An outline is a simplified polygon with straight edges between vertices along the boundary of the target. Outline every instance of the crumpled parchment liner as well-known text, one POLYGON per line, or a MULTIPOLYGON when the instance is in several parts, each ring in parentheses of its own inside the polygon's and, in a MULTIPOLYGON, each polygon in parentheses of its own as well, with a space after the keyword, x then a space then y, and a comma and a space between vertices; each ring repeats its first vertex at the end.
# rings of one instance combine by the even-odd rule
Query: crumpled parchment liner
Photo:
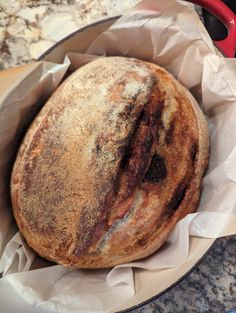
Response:
POLYGON ((166 1, 146 0, 139 3, 135 10, 124 16, 109 29, 98 37, 89 48, 86 55, 73 53, 68 53, 63 64, 54 64, 46 62, 39 62, 32 72, 19 86, 15 86, 0 105, 0 243, 3 253, 0 257, 0 271, 4 276, 0 281, 0 309, 5 313, 12 313, 17 306, 18 312, 58 312, 110 312, 128 301, 135 294, 132 267, 140 267, 150 270, 163 269, 176 266, 189 256, 189 236, 197 236, 207 238, 215 238, 236 233, 236 202, 235 198, 236 180, 236 61, 232 59, 224 59, 215 49, 207 33, 197 15, 188 4, 172 0, 166 1), (187 216, 176 225, 167 242, 157 253, 144 260, 116 267, 111 270, 90 271, 69 269, 59 265, 28 271, 35 255, 17 231, 12 218, 9 196, 9 173, 23 132, 22 128, 27 127, 32 118, 59 83, 68 67, 73 70, 92 60, 95 55, 127 55, 155 62, 166 68, 192 92, 206 114, 211 137, 211 148, 209 168, 204 178, 201 199, 198 212, 187 216))

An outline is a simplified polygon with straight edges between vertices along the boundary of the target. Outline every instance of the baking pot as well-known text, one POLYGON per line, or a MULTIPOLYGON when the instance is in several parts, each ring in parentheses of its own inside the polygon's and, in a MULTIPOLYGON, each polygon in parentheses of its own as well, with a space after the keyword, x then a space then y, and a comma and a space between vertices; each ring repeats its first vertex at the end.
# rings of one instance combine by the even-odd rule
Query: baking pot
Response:
MULTIPOLYGON (((195 238, 192 238, 190 250, 195 251, 192 255, 193 256, 177 267, 163 271, 145 271, 137 269, 134 269, 136 291, 135 295, 120 312, 128 312, 134 309, 142 306, 150 301, 157 299, 158 297, 172 288, 189 274, 196 267, 213 244, 215 239, 205 239, 200 241, 195 238)), ((63 62, 64 57, 67 52, 71 52, 84 53, 96 37, 110 27, 114 23, 117 21, 120 16, 117 16, 101 20, 80 29, 71 34, 57 43, 40 56, 39 60, 59 63, 63 62)), ((227 37, 222 40, 213 40, 216 47, 227 57, 234 57, 236 49, 236 16, 225 3, 219 0, 190 0, 188 1, 200 6, 215 16, 220 21, 224 24, 228 31, 227 37)))
MULTIPOLYGON (((134 273, 135 287, 136 291, 135 295, 125 306, 120 308, 123 312, 127 312, 148 302, 156 298, 171 288, 175 285, 193 270, 205 254, 207 253, 214 242, 214 239, 209 239, 205 238, 200 240, 195 237, 191 237, 190 252, 191 256, 178 266, 168 269, 156 271, 150 271, 138 269, 134 269, 134 273)), ((42 60, 58 63, 62 62, 66 53, 69 52, 75 52, 84 53, 96 37, 111 26, 120 17, 112 17, 89 25, 71 34, 56 44, 44 53, 39 59, 42 60)), ((224 55, 230 57, 234 57, 236 48, 236 27, 235 22, 236 18, 234 13, 222 2, 218 0, 195 0, 194 3, 200 5, 213 14, 224 23, 228 30, 228 37, 221 41, 214 41, 215 44, 224 55)), ((7 89, 7 84, 4 80, 4 88, 7 89)), ((20 71, 20 69, 14 69, 14 73, 20 71)), ((13 76, 9 84, 13 85, 13 76)), ((27 66, 23 68, 27 72, 27 66)))

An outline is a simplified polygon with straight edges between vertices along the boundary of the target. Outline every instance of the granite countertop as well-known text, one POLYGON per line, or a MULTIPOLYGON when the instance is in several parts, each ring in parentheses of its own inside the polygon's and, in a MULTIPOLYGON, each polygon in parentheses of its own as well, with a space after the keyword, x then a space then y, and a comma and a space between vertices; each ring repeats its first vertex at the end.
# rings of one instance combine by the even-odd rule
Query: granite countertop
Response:
MULTIPOLYGON (((4 69, 26 63, 35 60, 46 50, 56 42, 72 32, 90 23, 103 18, 120 14, 139 1, 137 0, 128 0, 124 1, 112 0, 39 0, 35 1, 19 0, 0 0, 0 69, 4 69), (58 27, 58 25, 63 25, 63 27, 58 27)), ((139 308, 131 311, 135 313, 168 312, 185 313, 183 312, 200 313, 210 312, 217 313, 236 312, 236 236, 219 239, 197 267, 181 282, 169 291, 161 296, 157 299, 139 308)))
POLYGON ((58 41, 74 31, 95 21, 111 16, 119 15, 138 2, 138 0, 127 0, 125 1, 111 0, 38 0, 0 0, 0 69, 3 69, 26 63, 37 59, 40 55, 58 41))

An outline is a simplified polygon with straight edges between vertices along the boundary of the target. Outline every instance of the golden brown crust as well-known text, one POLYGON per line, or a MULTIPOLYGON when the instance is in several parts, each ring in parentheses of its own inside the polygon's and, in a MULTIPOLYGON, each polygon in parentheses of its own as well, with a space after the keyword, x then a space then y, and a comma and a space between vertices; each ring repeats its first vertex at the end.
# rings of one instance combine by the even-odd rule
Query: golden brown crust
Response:
POLYGON ((164 242, 177 221, 188 213, 195 211, 197 207, 202 176, 208 160, 208 132, 204 116, 190 93, 183 87, 168 73, 157 65, 131 58, 109 57, 96 60, 83 67, 70 76, 57 90, 46 104, 29 129, 21 146, 13 169, 11 185, 13 211, 19 228, 29 244, 38 254, 59 263, 84 268, 101 268, 132 261, 149 255, 158 249, 164 242))

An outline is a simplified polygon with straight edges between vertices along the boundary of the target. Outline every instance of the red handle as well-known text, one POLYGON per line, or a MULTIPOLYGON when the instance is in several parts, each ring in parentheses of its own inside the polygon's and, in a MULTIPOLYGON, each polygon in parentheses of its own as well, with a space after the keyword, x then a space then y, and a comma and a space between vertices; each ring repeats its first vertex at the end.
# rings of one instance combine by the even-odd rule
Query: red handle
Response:
POLYGON ((223 40, 218 41, 214 41, 215 44, 222 53, 226 56, 231 57, 235 57, 236 47, 236 16, 230 9, 227 5, 220 0, 186 0, 188 1, 198 5, 202 7, 217 17, 227 28, 228 32, 228 36, 223 40))

